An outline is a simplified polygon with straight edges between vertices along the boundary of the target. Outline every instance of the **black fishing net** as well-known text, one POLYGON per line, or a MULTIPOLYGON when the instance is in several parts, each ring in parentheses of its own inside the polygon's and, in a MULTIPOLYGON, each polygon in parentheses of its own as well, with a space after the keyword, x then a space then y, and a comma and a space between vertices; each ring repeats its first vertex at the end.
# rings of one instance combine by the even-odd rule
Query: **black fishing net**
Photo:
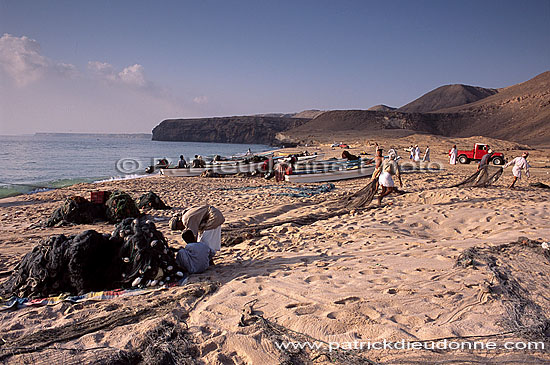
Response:
POLYGON ((68 237, 61 235, 53 236, 47 239, 34 248, 31 252, 24 256, 22 260, 15 268, 12 274, 2 286, 2 291, 20 297, 41 297, 61 293, 81 294, 87 291, 105 289, 105 283, 111 283, 108 288, 112 288, 114 283, 120 276, 120 265, 116 264, 116 253, 119 247, 119 242, 110 240, 109 235, 103 235, 92 230, 88 230, 76 235, 68 237))
POLYGON ((531 183, 530 186, 544 189, 550 189, 550 186, 546 184, 539 182, 535 182, 537 183, 531 183))
POLYGON ((503 168, 494 166, 485 166, 469 177, 463 181, 450 187, 487 187, 495 183, 499 179, 503 172, 503 168))
POLYGON ((10 276, 0 287, 0 292, 4 298, 13 295, 20 297, 43 297, 63 293, 77 295, 92 291, 120 288, 154 286, 176 281, 183 277, 176 264, 173 250, 169 248, 167 242, 161 232, 157 231, 152 221, 142 219, 126 219, 116 226, 111 235, 103 234, 90 230, 68 237, 61 235, 53 236, 43 241, 27 254, 15 268, 10 276))
POLYGON ((106 218, 105 205, 93 203, 82 197, 78 196, 71 196, 73 197, 66 198, 61 207, 55 210, 46 222, 46 226, 50 227, 55 226, 60 226, 68 224, 88 224, 98 220, 105 220, 106 218))
POLYGON ((158 195, 153 192, 147 192, 140 197, 138 203, 138 209, 149 209, 164 210, 168 210, 172 208, 167 205, 162 201, 158 195))
POLYGON ((521 237, 515 242, 495 246, 473 247, 463 252, 457 259, 457 265, 468 268, 486 267, 491 274, 491 278, 488 290, 491 295, 501 299, 506 309, 506 316, 503 320, 503 325, 515 333, 530 339, 550 340, 550 319, 548 315, 548 308, 550 308, 550 289, 547 284, 550 273, 550 250, 543 247, 541 242, 521 237))
POLYGON ((139 217, 140 213, 139 210, 131 196, 126 193, 122 191, 114 191, 106 202, 106 216, 109 221, 114 223, 119 222, 126 218, 132 218, 139 217))
POLYGON ((122 239, 123 242, 119 251, 119 265, 122 265, 122 275, 121 282, 124 287, 147 286, 161 285, 181 279, 183 273, 179 271, 175 259, 175 253, 173 249, 169 247, 166 240, 160 231, 156 230, 154 223, 143 218, 139 219, 130 219, 128 218, 116 226, 111 236, 114 239, 122 239))

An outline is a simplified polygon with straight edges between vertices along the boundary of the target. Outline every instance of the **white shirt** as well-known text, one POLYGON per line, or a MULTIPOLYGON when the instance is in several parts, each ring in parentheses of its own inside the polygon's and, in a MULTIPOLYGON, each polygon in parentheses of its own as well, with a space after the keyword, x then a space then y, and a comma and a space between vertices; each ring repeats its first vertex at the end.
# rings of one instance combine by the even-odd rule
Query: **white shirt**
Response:
POLYGON ((514 164, 513 168, 513 172, 519 172, 522 170, 520 169, 525 169, 528 177, 530 176, 529 169, 530 166, 525 158, 521 156, 522 157, 517 157, 507 163, 504 167, 507 167, 513 164, 514 164))

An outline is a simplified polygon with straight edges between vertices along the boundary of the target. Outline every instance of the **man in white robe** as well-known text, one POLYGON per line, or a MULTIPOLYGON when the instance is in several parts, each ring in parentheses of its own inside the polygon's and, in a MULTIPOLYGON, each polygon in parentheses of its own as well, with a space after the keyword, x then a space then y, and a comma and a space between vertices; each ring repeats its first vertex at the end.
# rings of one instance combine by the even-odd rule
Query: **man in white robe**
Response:
POLYGON ((415 145, 414 154, 414 160, 415 162, 419 162, 420 160, 420 150, 418 146, 419 145, 415 145))
POLYGON ((456 164, 457 154, 457 149, 456 145, 454 145, 449 153, 450 159, 450 161, 449 159, 451 165, 455 165, 456 164))
POLYGON ((530 154, 528 152, 524 152, 521 157, 517 157, 507 163, 504 167, 505 168, 513 164, 512 172, 514 177, 513 181, 509 187, 509 189, 514 189, 514 186, 517 180, 521 178, 522 174, 522 170, 525 169, 527 177, 530 177, 529 166, 530 168, 529 162, 528 164, 527 158, 530 154))

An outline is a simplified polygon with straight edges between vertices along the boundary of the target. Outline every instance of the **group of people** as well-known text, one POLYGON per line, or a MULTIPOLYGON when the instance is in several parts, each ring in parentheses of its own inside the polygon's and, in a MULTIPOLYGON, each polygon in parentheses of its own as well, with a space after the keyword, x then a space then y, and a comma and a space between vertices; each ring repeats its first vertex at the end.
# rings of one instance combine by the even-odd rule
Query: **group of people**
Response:
POLYGON ((423 156, 422 158, 420 157, 421 153, 420 149, 418 145, 413 145, 415 146, 410 145, 409 149, 405 149, 410 152, 409 156, 410 160, 417 162, 421 161, 430 162, 430 150, 429 146, 427 146, 423 156))
POLYGON ((188 167, 197 168, 201 168, 206 166, 206 164, 201 155, 195 155, 193 160, 192 160, 191 164, 188 164, 183 155, 180 155, 180 158, 177 165, 177 168, 190 168, 188 167))
POLYGON ((216 254, 221 248, 221 225, 224 223, 225 219, 221 211, 210 205, 202 205, 204 206, 195 207, 188 209, 174 215, 170 221, 170 230, 182 230, 182 239, 187 245, 176 252, 176 261, 180 267, 191 274, 200 273, 206 270, 209 266, 213 264, 213 259, 216 254))
MULTIPOLYGON (((186 242, 186 246, 177 251, 176 258, 178 265, 191 274, 203 272, 213 263, 213 258, 221 248, 221 226, 225 220, 223 214, 216 208, 210 205, 191 208, 175 215, 170 221, 170 229, 183 231, 182 239, 186 242)), ((378 197, 378 204, 382 205, 382 199, 392 193, 398 191, 395 185, 394 177, 398 178, 399 186, 403 186, 400 167, 397 161, 397 152, 393 149, 388 150, 388 159, 384 158, 382 148, 376 143, 375 169, 371 178, 377 182, 382 189, 378 197)), ((525 170, 527 176, 530 177, 528 159, 529 153, 524 151, 521 156, 513 159, 504 165, 504 168, 513 165, 512 171, 514 178, 509 188, 514 188, 516 181, 522 177, 522 171, 525 170)), ((478 172, 490 163, 493 152, 490 148, 478 164, 478 172)), ((456 164, 456 144, 449 154, 451 164, 456 164)), ((414 161, 418 158, 418 145, 412 148, 414 161)), ((429 146, 423 159, 429 161, 429 146)), ((180 161, 185 159, 180 155, 180 161)), ((198 160, 200 156, 194 156, 198 160)))
MULTIPOLYGON (((522 170, 524 170, 528 178, 530 177, 529 166, 527 159, 530 153, 525 151, 522 155, 515 158, 511 160, 502 167, 506 168, 513 165, 512 171, 513 177, 512 183, 509 185, 509 189, 514 189, 516 183, 518 179, 521 179, 522 175, 522 170)), ((488 149, 486 154, 482 156, 478 164, 477 171, 479 171, 488 166, 493 156, 493 150, 488 147, 488 149)), ((449 153, 449 162, 451 165, 455 165, 457 161, 457 157, 458 151, 456 145, 453 146, 449 153)))

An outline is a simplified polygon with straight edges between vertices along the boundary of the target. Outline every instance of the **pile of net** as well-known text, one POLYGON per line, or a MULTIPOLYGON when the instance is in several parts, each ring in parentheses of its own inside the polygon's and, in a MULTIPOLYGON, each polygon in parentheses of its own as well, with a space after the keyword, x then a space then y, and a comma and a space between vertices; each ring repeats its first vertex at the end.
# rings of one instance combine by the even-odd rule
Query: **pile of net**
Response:
POLYGON ((146 209, 167 210, 172 208, 167 205, 162 201, 158 195, 151 191, 144 194, 139 198, 138 205, 138 209, 146 209))
POLYGON ((13 295, 19 297, 45 297, 58 294, 80 295, 87 292, 123 288, 134 288, 161 285, 180 280, 184 275, 178 268, 175 261, 174 253, 161 233, 156 228, 153 222, 144 217, 139 219, 127 218, 117 225, 111 235, 102 234, 90 229, 74 236, 55 235, 41 242, 30 252, 24 256, 20 263, 16 266, 11 275, 0 287, 1 296, 6 297, 13 295))
POLYGON ((64 225, 73 223, 76 224, 89 224, 99 220, 105 220, 106 218, 105 206, 102 204, 93 203, 82 197, 78 196, 73 196, 65 199, 62 206, 55 210, 46 222, 46 226, 51 227, 64 225))
POLYGON ((126 218, 133 217, 139 217, 140 213, 139 210, 131 196, 125 192, 121 191, 115 191, 110 194, 109 199, 105 202, 106 210, 106 216, 110 222, 119 222, 126 218))
POLYGON ((542 339, 546 341, 550 340, 550 319, 547 312, 550 307, 550 288, 547 283, 550 276, 550 251, 544 243, 520 237, 517 241, 496 246, 472 247, 463 252, 457 259, 457 266, 476 269, 484 266, 490 275, 488 291, 493 297, 501 299, 507 314, 502 323, 510 330, 525 337, 532 339, 542 339))
POLYGON ((503 168, 494 166, 485 166, 469 177, 463 181, 450 187, 487 187, 495 183, 499 179, 503 172, 503 168))

